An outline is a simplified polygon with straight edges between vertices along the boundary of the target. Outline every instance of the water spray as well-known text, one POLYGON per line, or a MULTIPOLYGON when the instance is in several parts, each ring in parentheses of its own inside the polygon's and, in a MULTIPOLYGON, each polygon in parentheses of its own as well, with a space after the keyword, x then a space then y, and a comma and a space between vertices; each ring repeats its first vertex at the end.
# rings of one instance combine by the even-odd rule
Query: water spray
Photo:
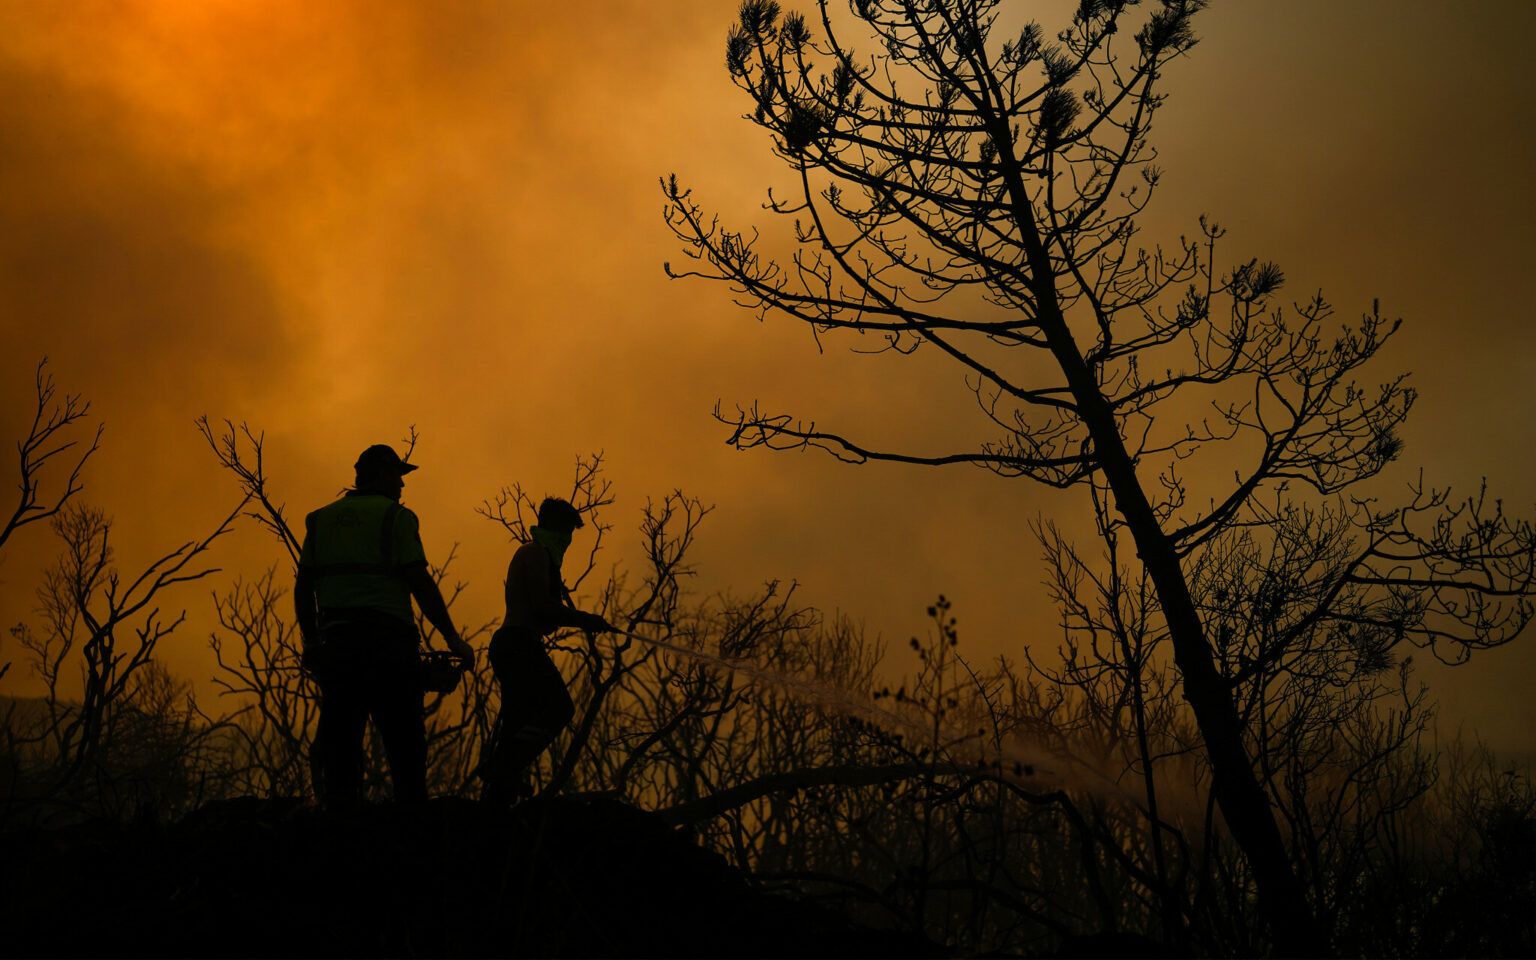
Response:
MULTIPOLYGON (((937 745, 944 753, 966 755, 977 769, 991 769, 995 774, 1020 786, 1037 789, 1046 783, 1057 789, 1079 790, 1104 798, 1128 802, 1144 811, 1144 796, 1119 784, 1120 775, 1074 757, 1025 743, 1015 736, 1010 743, 978 743, 971 731, 959 731, 952 725, 939 727, 946 740, 937 745)), ((932 716, 912 717, 870 703, 835 686, 771 670, 745 660, 722 657, 615 627, 612 632, 751 682, 761 683, 778 689, 806 705, 860 720, 915 743, 927 741, 934 733, 932 716)), ((1177 780, 1161 784, 1159 792, 1165 818, 1176 810, 1197 820, 1203 815, 1204 799, 1191 783, 1183 784, 1177 780)), ((958 773, 967 769, 958 759, 951 767, 958 773)))
MULTIPOLYGON (((721 657, 648 636, 615 628, 613 632, 752 682, 765 683, 810 706, 827 710, 871 724, 898 736, 925 739, 933 734, 930 718, 915 719, 852 697, 838 687, 770 670, 744 660, 721 657)), ((991 749, 972 743, 968 748, 982 764, 990 766, 994 763, 1003 775, 1017 781, 1034 783, 1042 780, 1052 780, 1064 785, 1081 778, 1070 778, 1042 763, 1046 758, 1044 754, 996 745, 991 749)), ((941 729, 948 741, 939 745, 946 753, 972 739, 968 734, 960 734, 952 729, 941 729)), ((1071 785, 1094 789, 1090 784, 1075 782, 1071 785)))

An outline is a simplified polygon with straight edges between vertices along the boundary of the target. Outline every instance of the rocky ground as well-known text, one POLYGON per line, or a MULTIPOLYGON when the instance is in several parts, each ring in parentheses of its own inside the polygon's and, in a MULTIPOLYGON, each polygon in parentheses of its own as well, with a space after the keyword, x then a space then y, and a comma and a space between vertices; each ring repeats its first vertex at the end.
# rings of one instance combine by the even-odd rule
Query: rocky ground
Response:
POLYGON ((857 928, 831 912, 757 891, 721 857, 701 849, 654 817, 611 800, 558 798, 497 812, 466 801, 439 799, 416 813, 381 807, 337 817, 296 802, 241 800, 210 806, 172 825, 103 823, 0 834, 0 937, 6 955, 315 956, 943 956, 943 949, 919 938, 857 928))

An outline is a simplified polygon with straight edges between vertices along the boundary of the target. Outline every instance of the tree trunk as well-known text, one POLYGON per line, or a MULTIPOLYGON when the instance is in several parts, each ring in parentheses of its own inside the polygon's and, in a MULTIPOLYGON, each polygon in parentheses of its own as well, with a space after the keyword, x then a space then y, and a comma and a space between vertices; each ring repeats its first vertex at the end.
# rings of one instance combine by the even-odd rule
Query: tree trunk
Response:
MULTIPOLYGON (((1216 666, 1174 547, 1165 535, 1142 488, 1108 402, 1079 351, 1059 305, 1049 255, 1037 231, 1035 215, 1017 167, 1003 166, 1015 219, 1029 262, 1030 285, 1038 303, 1037 321, 1066 380, 1094 446, 1094 456, 1107 481, 1156 590, 1182 678, 1184 696, 1195 714, 1212 768, 1213 788, 1223 817, 1252 869, 1259 892, 1260 908, 1269 923, 1277 950, 1286 956, 1322 956, 1327 952, 1291 864, 1267 795, 1257 779, 1242 742, 1240 722, 1227 685, 1216 666)), ((992 134, 1002 157, 1012 156, 1011 135, 1004 126, 992 134)))
POLYGON ((1096 457, 1157 592, 1182 680, 1184 695, 1196 716, 1212 767, 1213 785, 1223 817, 1247 858, 1259 888, 1261 907, 1270 923, 1276 946, 1283 955, 1318 956, 1326 952, 1316 935, 1315 923, 1291 866, 1268 796, 1258 781, 1242 741, 1240 721, 1225 679, 1219 674, 1175 550, 1161 528, 1139 482, 1132 461, 1115 426, 1112 412, 1059 315, 1043 327, 1066 376, 1093 442, 1096 457))

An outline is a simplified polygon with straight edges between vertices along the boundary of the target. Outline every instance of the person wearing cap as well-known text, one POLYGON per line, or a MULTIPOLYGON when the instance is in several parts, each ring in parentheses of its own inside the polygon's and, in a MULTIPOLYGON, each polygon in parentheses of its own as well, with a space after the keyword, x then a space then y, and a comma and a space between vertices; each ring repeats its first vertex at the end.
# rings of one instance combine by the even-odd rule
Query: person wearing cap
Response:
POLYGON ((426 801, 426 752, 418 633, 412 613, 411 598, 466 666, 473 663, 473 650, 457 633, 437 585, 429 573, 415 514, 399 503, 406 474, 416 469, 386 444, 367 447, 355 463, 355 485, 338 500, 307 515, 295 587, 297 618, 303 641, 303 664, 320 685, 320 716, 313 749, 317 791, 328 807, 347 808, 360 801, 362 740, 370 715, 384 744, 396 802, 414 804, 426 801))
POLYGON ((538 521, 510 561, 505 586, 506 614, 489 645, 489 657, 501 694, 501 711, 490 756, 480 765, 486 803, 506 804, 529 792, 526 770, 574 718, 574 706, 560 672, 546 652, 544 638, 562 627, 574 627, 594 634, 615 629, 600 615, 576 610, 561 579, 560 567, 575 530, 585 526, 578 510, 565 500, 547 497, 539 506, 538 521))

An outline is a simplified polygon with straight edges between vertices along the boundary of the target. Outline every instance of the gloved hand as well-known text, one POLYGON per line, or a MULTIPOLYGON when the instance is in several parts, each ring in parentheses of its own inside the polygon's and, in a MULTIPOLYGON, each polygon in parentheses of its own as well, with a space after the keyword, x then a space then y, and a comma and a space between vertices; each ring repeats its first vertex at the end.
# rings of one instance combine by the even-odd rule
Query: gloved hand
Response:
POLYGON ((583 631, 594 634, 608 632, 615 632, 616 628, 600 615, 595 613, 583 613, 580 627, 583 631))
POLYGON ((462 666, 466 669, 470 669, 473 665, 475 652, 473 647, 456 634, 444 638, 449 650, 460 658, 462 666))

